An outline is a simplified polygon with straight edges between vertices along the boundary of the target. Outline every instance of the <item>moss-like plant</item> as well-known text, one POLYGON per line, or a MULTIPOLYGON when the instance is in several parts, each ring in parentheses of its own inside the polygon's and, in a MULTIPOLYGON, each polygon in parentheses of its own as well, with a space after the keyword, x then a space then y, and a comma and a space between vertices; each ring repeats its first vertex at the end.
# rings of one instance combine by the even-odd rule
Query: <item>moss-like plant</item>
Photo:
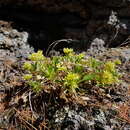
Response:
POLYGON ((83 53, 77 54, 72 50, 74 49, 65 48, 63 49, 64 55, 65 56, 61 56, 45 57, 42 52, 43 51, 39 51, 36 53, 32 54, 28 57, 30 61, 24 63, 23 67, 26 71, 28 73, 23 76, 29 86, 31 86, 34 90, 38 92, 45 88, 47 82, 51 84, 50 89, 53 85, 53 88, 61 87, 64 91, 64 92, 75 93, 78 91, 80 84, 90 84, 100 86, 112 85, 113 84, 119 83, 119 79, 120 75, 117 68, 116 69, 117 64, 121 64, 119 60, 113 61, 106 61, 104 62, 94 58, 90 57, 86 59, 84 54, 83 53))

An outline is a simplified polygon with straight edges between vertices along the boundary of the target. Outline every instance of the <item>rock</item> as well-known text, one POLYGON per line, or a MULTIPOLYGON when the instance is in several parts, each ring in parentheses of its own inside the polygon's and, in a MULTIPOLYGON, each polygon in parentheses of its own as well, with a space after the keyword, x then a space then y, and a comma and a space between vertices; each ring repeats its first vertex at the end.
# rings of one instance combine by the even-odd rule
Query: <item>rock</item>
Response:
MULTIPOLYGON (((115 117, 117 114, 117 112, 115 108, 114 109, 112 108, 104 111, 100 109, 96 108, 93 108, 93 115, 91 115, 91 121, 90 118, 90 114, 89 114, 84 111, 77 112, 79 111, 72 109, 68 108, 66 112, 64 107, 60 109, 58 109, 55 114, 52 120, 53 121, 54 121, 53 119, 57 119, 55 121, 56 121, 55 123, 53 122, 53 126, 55 129, 70 130, 93 130, 97 129, 104 130, 108 130, 117 129, 121 127, 121 123, 119 123, 118 119, 117 121, 115 117), (86 118, 88 118, 89 116, 89 119, 86 118)), ((127 125, 126 126, 127 128, 127 125)))
MULTIPOLYGON (((19 32, 15 29, 10 28, 9 30, 9 28, 7 29, 6 27, 2 27, 0 30, 1 34, 0 32, 0 48, 3 53, 6 53, 7 54, 6 52, 4 52, 4 49, 8 49, 6 51, 8 50, 8 53, 9 56, 13 56, 26 58, 29 54, 33 52, 33 48, 30 47, 27 42, 28 40, 28 33, 26 32, 19 32)), ((5 56, 5 54, 1 54, 4 56, 5 56)))
MULTIPOLYGON (((76 111, 68 109, 67 109, 66 113, 64 110, 66 109, 64 108, 60 110, 57 110, 56 115, 58 114, 59 115, 58 118, 59 120, 60 118, 59 122, 57 119, 58 122, 54 122, 58 124, 55 125, 61 128, 60 129, 66 130, 70 130, 70 129, 74 130, 78 130, 80 129, 84 130, 93 128, 94 123, 93 121, 89 121, 85 119, 82 115, 78 114, 76 111)), ((54 114, 54 118, 58 119, 55 116, 54 114)))
POLYGON ((19 36, 18 34, 19 34, 17 30, 15 29, 11 30, 11 31, 9 35, 11 38, 15 38, 19 36))
POLYGON ((102 39, 96 38, 92 41, 90 48, 91 49, 88 49, 89 54, 91 55, 102 54, 100 53, 104 52, 105 48, 104 45, 105 47, 105 43, 102 39))

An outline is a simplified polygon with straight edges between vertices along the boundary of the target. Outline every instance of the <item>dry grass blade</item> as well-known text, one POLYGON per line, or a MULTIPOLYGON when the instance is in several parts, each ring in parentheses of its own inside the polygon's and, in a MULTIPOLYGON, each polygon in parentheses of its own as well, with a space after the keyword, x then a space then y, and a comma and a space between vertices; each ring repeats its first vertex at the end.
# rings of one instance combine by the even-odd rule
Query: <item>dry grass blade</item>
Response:
POLYGON ((34 129, 35 130, 39 130, 27 121, 27 120, 31 120, 33 123, 33 119, 31 117, 30 118, 28 114, 26 115, 25 113, 21 112, 15 108, 14 109, 17 113, 17 115, 21 121, 25 123, 30 126, 32 126, 30 127, 34 129))
POLYGON ((51 48, 52 51, 59 43, 65 42, 68 43, 74 42, 78 42, 78 40, 68 39, 62 39, 60 40, 55 41, 51 44, 50 44, 46 52, 46 56, 47 56, 51 48))

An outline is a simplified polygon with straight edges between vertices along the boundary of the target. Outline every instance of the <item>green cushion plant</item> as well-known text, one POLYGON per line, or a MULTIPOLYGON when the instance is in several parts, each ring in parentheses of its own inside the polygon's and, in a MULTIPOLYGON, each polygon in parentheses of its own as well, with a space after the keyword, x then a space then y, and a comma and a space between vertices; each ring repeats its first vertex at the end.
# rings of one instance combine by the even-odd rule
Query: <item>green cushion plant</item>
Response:
POLYGON ((50 87, 57 88, 57 87, 61 87, 64 91, 65 92, 72 93, 76 93, 80 88, 80 84, 90 84, 94 83, 94 85, 101 86, 103 86, 115 84, 119 83, 119 79, 120 75, 116 66, 122 63, 118 60, 112 61, 106 61, 104 62, 97 59, 91 57, 87 58, 85 58, 85 54, 83 53, 77 54, 72 50, 74 49, 64 48, 63 51, 64 52, 64 56, 60 56, 46 57, 44 56, 42 51, 39 51, 28 56, 29 61, 25 62, 23 66, 24 70, 26 70, 26 74, 23 77, 29 86, 31 86, 34 91, 38 92, 46 88, 46 83, 51 83, 50 87))

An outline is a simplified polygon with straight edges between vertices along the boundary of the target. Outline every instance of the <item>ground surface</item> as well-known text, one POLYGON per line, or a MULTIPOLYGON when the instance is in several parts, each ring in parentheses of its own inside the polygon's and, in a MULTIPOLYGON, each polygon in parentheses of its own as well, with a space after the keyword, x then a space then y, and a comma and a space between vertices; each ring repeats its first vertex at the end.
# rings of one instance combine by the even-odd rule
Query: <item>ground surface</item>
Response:
POLYGON ((65 100, 58 97, 58 92, 47 93, 46 91, 42 91, 41 93, 37 94, 32 91, 29 86, 27 86, 22 78, 24 72, 21 68, 23 63, 27 60, 27 56, 35 51, 29 46, 27 41, 28 37, 28 32, 19 32, 11 27, 7 22, 1 20, 0 27, 0 89, 0 128, 9 130, 35 129, 35 130, 39 129, 70 130, 115 130, 130 130, 130 48, 129 44, 126 46, 108 49, 104 48, 102 44, 102 40, 97 38, 92 45, 86 54, 87 55, 92 55, 102 60, 107 59, 115 59, 119 58, 123 63, 119 66, 119 69, 122 74, 122 83, 117 86, 108 86, 104 88, 88 87, 85 94, 79 96, 82 102, 78 102, 74 100, 67 102, 65 100), (96 41, 96 45, 94 44, 96 41))

